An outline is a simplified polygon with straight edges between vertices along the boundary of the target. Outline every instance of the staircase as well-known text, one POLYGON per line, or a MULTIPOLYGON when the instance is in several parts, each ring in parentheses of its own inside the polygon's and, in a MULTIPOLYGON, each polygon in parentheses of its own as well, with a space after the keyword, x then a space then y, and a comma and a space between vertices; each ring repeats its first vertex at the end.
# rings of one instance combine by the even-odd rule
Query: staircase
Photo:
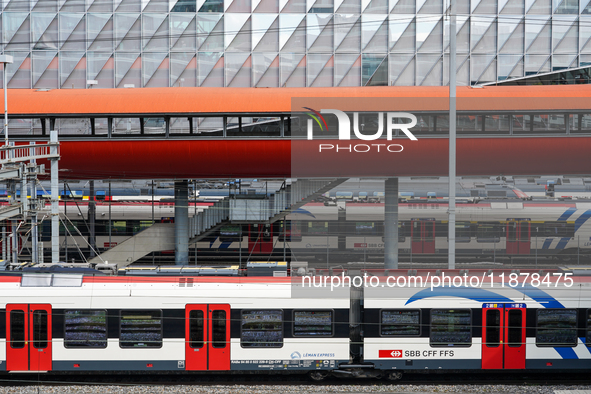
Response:
MULTIPOLYGON (((270 194, 246 194, 234 195, 219 200, 209 207, 199 207, 197 213, 189 219, 189 245, 196 242, 228 223, 272 223, 283 218, 290 213, 347 180, 347 178, 321 180, 296 180, 290 185, 283 185, 277 192, 270 194)), ((146 229, 89 261, 92 265, 104 263, 116 264, 118 269, 126 266, 153 252, 175 249, 174 223, 157 223, 146 229)))

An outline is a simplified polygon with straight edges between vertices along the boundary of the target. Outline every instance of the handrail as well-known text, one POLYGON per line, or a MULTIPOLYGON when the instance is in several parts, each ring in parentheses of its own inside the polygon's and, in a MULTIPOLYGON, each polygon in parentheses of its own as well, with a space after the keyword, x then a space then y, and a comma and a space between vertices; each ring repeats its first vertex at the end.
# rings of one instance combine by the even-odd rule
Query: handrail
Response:
POLYGON ((14 163, 19 162, 24 162, 41 159, 52 159, 59 158, 59 143, 50 143, 43 144, 9 146, 5 145, 0 148, 0 164, 14 163), (51 149, 56 146, 58 147, 58 154, 51 154, 51 149))

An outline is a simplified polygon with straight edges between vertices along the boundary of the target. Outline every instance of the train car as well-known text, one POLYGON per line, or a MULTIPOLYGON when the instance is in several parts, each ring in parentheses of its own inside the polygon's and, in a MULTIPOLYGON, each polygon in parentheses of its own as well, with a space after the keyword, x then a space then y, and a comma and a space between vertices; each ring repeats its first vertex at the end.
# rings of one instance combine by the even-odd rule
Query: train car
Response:
MULTIPOLYGON (((270 256, 274 260, 292 257, 305 261, 319 260, 325 262, 327 255, 341 262, 374 260, 383 257, 384 239, 384 203, 350 202, 312 202, 290 213, 285 219, 272 223, 222 223, 192 244, 190 257, 208 261, 237 261, 240 256, 270 256)), ((542 200, 482 200, 456 204, 456 247, 458 258, 471 260, 513 258, 555 258, 588 261, 591 254, 591 203, 586 200, 566 200, 562 201, 542 200)), ((447 258, 447 202, 438 200, 408 200, 399 203, 399 257, 405 261, 418 261, 440 257, 447 258)), ((156 203, 136 201, 114 201, 97 203, 95 219, 96 246, 99 253, 126 240, 153 224, 174 221, 174 203, 163 198, 156 203)), ((61 246, 68 249, 68 254, 79 259, 88 254, 89 221, 88 208, 84 202, 68 202, 67 208, 62 202, 61 246)), ((217 198, 208 198, 190 202, 189 217, 193 216, 212 206, 217 198)), ((40 225, 42 241, 49 241, 50 225, 47 215, 40 225)), ((20 231, 25 254, 30 245, 26 237, 30 229, 24 226, 20 231)))
POLYGON ((336 369, 339 364, 349 362, 349 299, 345 297, 319 301, 292 298, 289 278, 205 277, 112 277, 57 273, 25 273, 17 276, 0 276, 1 333, 0 348, 0 370, 11 372, 44 371, 284 371, 300 372, 336 369))
POLYGON ((314 380, 321 380, 328 376, 401 378, 403 373, 482 371, 588 372, 591 367, 591 276, 574 276, 572 271, 558 270, 448 270, 331 272, 304 273, 301 277, 244 276, 224 277, 185 276, 132 276, 116 277, 55 272, 0 275, 0 369, 4 372, 51 372, 126 371, 130 373, 152 371, 208 373, 212 371, 244 373, 309 373, 314 380), (324 282, 323 292, 310 295, 311 288, 318 289, 324 282), (331 285, 344 291, 335 292, 331 285))
POLYGON ((589 277, 572 277, 567 273, 552 271, 517 270, 504 272, 471 270, 436 273, 435 288, 424 271, 407 279, 407 287, 399 286, 386 290, 376 287, 365 287, 364 304, 364 360, 396 376, 405 371, 434 370, 505 370, 509 371, 530 370, 588 370, 591 366, 591 309, 591 285, 589 277), (421 287, 419 277, 426 283, 421 287))

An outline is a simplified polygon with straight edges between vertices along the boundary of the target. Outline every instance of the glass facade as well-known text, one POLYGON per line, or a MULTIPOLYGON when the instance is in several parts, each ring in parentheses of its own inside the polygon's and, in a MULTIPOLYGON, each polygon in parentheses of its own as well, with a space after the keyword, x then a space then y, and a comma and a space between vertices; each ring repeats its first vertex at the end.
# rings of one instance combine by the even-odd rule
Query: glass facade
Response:
MULTIPOLYGON (((2 0, 1 31, 1 51, 14 57, 14 63, 8 66, 9 88, 86 88, 87 80, 99 81, 95 88, 184 86, 235 87, 283 87, 413 85, 441 85, 447 83, 449 24, 443 0, 81 0, 2 0)), ((458 0, 457 40, 458 44, 457 75, 459 85, 491 82, 591 64, 591 0, 458 0)))

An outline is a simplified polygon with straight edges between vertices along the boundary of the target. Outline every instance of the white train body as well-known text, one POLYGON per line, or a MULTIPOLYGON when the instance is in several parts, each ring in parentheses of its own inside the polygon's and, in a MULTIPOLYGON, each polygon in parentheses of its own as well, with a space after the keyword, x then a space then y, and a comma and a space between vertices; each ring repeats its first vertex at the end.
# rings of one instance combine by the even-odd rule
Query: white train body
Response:
POLYGON ((525 370, 548 371, 576 370, 587 373, 591 363, 591 277, 574 277, 559 271, 453 271, 435 272, 423 270, 416 272, 397 271, 350 274, 366 281, 362 286, 331 291, 328 272, 307 279, 327 282, 326 288, 295 288, 305 279, 264 277, 88 276, 59 273, 28 273, 0 276, 0 370, 10 372, 41 371, 201 371, 316 372, 322 376, 331 372, 356 376, 378 376, 400 371, 449 370, 525 370))

